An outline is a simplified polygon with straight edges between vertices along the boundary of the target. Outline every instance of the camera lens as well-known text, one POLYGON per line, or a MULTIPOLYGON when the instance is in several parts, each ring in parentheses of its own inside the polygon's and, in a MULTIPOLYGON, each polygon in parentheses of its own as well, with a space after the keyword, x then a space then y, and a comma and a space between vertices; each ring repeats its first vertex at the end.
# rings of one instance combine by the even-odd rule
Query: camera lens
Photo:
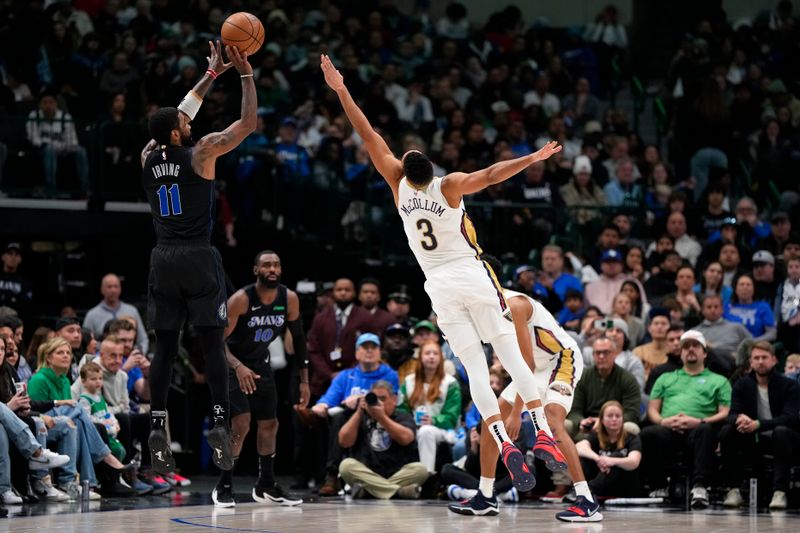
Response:
POLYGON ((368 406, 374 406, 378 404, 378 400, 377 396, 374 392, 370 392, 365 395, 365 400, 368 406))

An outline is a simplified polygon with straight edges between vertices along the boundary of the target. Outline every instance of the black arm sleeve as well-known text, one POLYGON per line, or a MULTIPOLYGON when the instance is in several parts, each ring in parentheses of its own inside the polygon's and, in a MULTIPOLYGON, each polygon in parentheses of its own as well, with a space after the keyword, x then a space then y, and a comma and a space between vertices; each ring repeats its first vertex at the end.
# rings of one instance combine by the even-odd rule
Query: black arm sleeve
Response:
POLYGON ((306 340, 301 317, 295 320, 287 322, 287 327, 292 336, 296 364, 298 369, 304 369, 308 367, 308 358, 306 340))

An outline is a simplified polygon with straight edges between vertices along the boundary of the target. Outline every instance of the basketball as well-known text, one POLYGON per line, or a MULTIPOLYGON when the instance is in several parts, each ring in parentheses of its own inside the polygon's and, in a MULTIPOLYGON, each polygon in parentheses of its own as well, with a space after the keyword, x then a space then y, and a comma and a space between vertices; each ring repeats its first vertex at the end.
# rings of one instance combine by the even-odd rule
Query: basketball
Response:
POLYGON ((223 24, 221 31, 221 37, 224 44, 237 47, 241 52, 245 52, 249 55, 252 55, 262 48, 265 36, 265 30, 260 20, 255 16, 246 12, 238 12, 229 16, 223 24))

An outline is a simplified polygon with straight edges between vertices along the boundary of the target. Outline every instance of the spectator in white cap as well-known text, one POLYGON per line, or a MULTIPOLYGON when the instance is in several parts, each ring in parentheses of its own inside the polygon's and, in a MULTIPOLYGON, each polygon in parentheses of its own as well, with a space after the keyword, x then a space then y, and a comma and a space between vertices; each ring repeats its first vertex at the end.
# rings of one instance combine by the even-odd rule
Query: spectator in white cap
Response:
POLYGON ((585 155, 580 155, 575 158, 573 165, 573 172, 574 176, 567 185, 563 186, 560 191, 565 203, 570 210, 571 216, 581 225, 599 217, 599 211, 595 209, 589 209, 571 208, 575 206, 594 206, 601 207, 606 205, 606 196, 602 189, 592 180, 592 164, 590 158, 585 155))
POLYGON ((707 484, 711 482, 715 469, 714 453, 718 444, 718 428, 728 415, 731 401, 731 386, 725 377, 710 371, 705 366, 707 342, 703 334, 696 330, 688 330, 680 338, 682 368, 662 375, 656 380, 651 393, 647 413, 652 425, 643 429, 641 433, 643 448, 643 469, 652 490, 651 497, 663 497, 667 496, 666 467, 680 450, 685 449, 693 455, 691 503, 694 508, 708 507, 707 484))
POLYGON ((766 250, 757 250, 752 257, 753 271, 753 279, 755 283, 755 287, 754 300, 766 302, 770 307, 774 307, 775 302, 775 298, 782 280, 776 276, 775 267, 775 258, 772 253, 766 250))

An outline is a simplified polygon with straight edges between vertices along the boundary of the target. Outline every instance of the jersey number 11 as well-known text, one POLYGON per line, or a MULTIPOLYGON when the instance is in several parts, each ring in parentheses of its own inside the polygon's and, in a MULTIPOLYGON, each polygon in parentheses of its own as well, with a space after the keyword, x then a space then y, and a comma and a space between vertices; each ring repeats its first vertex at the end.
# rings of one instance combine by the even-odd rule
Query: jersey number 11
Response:
POLYGON ((162 185, 157 191, 159 201, 160 215, 164 217, 172 215, 180 215, 182 211, 179 187, 179 184, 172 184, 168 190, 166 185, 162 185))

